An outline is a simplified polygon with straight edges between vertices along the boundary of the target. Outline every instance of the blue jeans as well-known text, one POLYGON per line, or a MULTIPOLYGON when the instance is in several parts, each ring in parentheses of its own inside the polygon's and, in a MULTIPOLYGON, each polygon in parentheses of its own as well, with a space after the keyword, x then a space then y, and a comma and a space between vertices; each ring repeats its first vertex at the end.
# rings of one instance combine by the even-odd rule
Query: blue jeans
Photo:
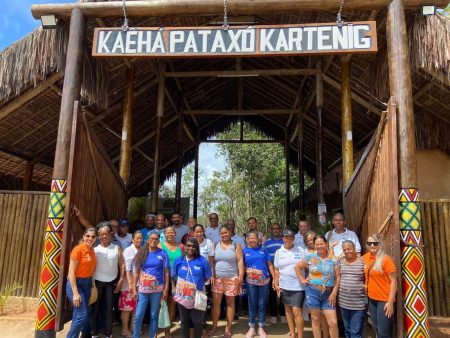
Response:
POLYGON ((376 333, 377 338, 388 338, 392 337, 392 332, 394 315, 390 318, 386 318, 384 311, 384 307, 387 302, 379 301, 374 300, 369 298, 369 309, 370 317, 375 327, 376 333))
MULTIPOLYGON (((73 307, 72 322, 70 329, 66 337, 71 338, 78 338, 80 333, 80 332, 90 334, 89 311, 89 299, 91 294, 92 284, 92 278, 76 278, 76 282, 77 288, 81 298, 80 307, 73 307)), ((66 287, 66 293, 69 300, 73 306, 73 290, 70 284, 69 280, 67 280, 66 287)))
POLYGON ((345 334, 346 338, 362 338, 363 331, 365 319, 365 310, 351 310, 340 307, 341 315, 343 322, 345 330, 345 334))
POLYGON ((263 327, 265 323, 265 317, 266 301, 268 289, 268 285, 264 285, 260 286, 257 285, 247 284, 248 295, 249 313, 249 327, 255 327, 256 319, 257 314, 258 316, 258 323, 259 327, 263 327))
POLYGON ((158 320, 159 316, 160 304, 162 296, 162 292, 155 293, 138 293, 138 296, 136 310, 134 324, 134 338, 139 338, 141 330, 143 319, 146 311, 150 303, 150 314, 149 337, 151 338, 155 337, 158 326, 158 320))

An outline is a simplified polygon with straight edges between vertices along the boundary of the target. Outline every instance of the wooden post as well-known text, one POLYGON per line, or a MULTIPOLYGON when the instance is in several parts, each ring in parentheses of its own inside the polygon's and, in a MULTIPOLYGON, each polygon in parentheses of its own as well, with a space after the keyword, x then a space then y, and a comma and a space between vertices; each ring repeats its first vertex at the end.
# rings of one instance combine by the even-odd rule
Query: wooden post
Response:
POLYGON ((56 307, 57 297, 62 297, 62 292, 57 287, 60 276, 61 258, 65 256, 65 248, 62 248, 63 228, 65 233, 70 229, 64 229, 65 197, 66 193, 69 160, 69 153, 72 128, 72 122, 74 102, 80 98, 82 75, 82 66, 86 25, 85 18, 79 9, 72 10, 71 18, 65 70, 64 84, 63 89, 56 147, 48 216, 46 227, 44 250, 40 279, 39 296, 39 301, 36 319, 35 337, 55 337, 57 311, 56 307))
POLYGON ((193 207, 193 217, 197 218, 198 210, 198 186, 199 166, 199 151, 200 141, 199 132, 197 132, 196 142, 195 147, 194 178, 194 186, 193 207))
POLYGON ((165 64, 163 60, 160 68, 159 79, 158 92, 157 105, 156 118, 155 143, 154 164, 151 199, 151 212, 157 212, 160 178, 160 172, 161 144, 162 118, 164 113, 165 87, 165 78, 164 74, 165 64))
POLYGON ((180 111, 178 123, 177 140, 177 169, 176 180, 175 203, 175 211, 180 211, 181 195, 182 174, 183 156, 183 119, 183 115, 180 111))
POLYGON ((341 60, 341 114, 342 148, 343 179, 343 185, 346 186, 350 179, 354 169, 353 154, 353 145, 352 122, 351 88, 350 83, 350 61, 345 56, 341 60))
POLYGON ((304 127, 303 112, 299 102, 298 117, 298 135, 297 133, 298 139, 298 170, 299 192, 298 204, 299 214, 301 214, 304 212, 304 170, 303 165, 304 161, 303 156, 303 139, 304 127))
POLYGON ((286 196, 285 205, 286 223, 286 227, 289 227, 291 222, 290 221, 290 162, 289 157, 290 159, 289 153, 290 145, 288 132, 286 128, 285 133, 285 140, 284 144, 285 160, 286 164, 285 173, 285 187, 286 193, 285 191, 286 196))
POLYGON ((33 174, 34 163, 31 161, 27 161, 23 179, 23 191, 29 191, 31 187, 33 174))
POLYGON ((407 337, 429 337, 427 291, 425 285, 425 279, 424 256, 422 246, 420 216, 420 207, 418 201, 417 175, 415 154, 416 146, 413 104, 408 40, 404 6, 402 0, 392 0, 388 7, 386 32, 389 69, 390 90, 391 96, 394 96, 397 104, 399 173, 400 232, 401 254, 401 280, 403 303, 403 309, 398 309, 399 331, 396 335, 407 337), (403 332, 399 329, 403 327, 403 332))
POLYGON ((125 98, 123 114, 122 140, 121 143, 120 168, 119 173, 123 180, 126 186, 128 184, 130 173, 131 154, 132 138, 132 117, 134 101, 134 92, 135 70, 134 64, 131 64, 127 71, 127 89, 125 94, 125 98))
POLYGON ((322 140, 323 130, 322 119, 323 97, 323 87, 322 68, 322 64, 320 61, 316 63, 316 108, 317 112, 316 135, 316 175, 317 197, 318 203, 320 204, 324 203, 323 190, 323 181, 322 158, 322 140))

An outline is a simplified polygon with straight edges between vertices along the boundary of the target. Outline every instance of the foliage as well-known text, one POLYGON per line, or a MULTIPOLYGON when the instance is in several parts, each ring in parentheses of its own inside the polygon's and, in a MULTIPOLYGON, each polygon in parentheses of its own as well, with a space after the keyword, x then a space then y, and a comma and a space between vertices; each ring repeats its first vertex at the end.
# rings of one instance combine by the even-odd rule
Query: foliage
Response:
POLYGON ((16 282, 15 282, 11 285, 12 284, 7 284, 4 289, 0 292, 0 314, 3 315, 4 309, 4 307, 8 299, 13 295, 14 291, 15 291, 22 288, 22 287, 23 286, 16 282))

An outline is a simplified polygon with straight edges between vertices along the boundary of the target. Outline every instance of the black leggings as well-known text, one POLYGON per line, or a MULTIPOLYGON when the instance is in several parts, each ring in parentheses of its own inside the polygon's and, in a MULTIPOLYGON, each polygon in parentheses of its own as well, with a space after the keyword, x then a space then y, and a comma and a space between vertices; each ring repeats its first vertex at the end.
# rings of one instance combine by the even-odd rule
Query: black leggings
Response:
POLYGON ((181 326, 182 338, 190 338, 190 324, 193 323, 194 333, 194 338, 201 338, 205 320, 205 312, 200 310, 192 309, 186 309, 183 305, 178 304, 178 308, 180 316, 181 326))
POLYGON ((113 299, 115 286, 114 285, 114 281, 108 282, 102 282, 95 279, 95 284, 97 288, 98 292, 98 297, 96 302, 92 305, 90 319, 91 328, 93 336, 98 336, 99 322, 100 316, 103 320, 102 321, 105 330, 104 332, 106 337, 111 336, 112 332, 113 308, 113 299))

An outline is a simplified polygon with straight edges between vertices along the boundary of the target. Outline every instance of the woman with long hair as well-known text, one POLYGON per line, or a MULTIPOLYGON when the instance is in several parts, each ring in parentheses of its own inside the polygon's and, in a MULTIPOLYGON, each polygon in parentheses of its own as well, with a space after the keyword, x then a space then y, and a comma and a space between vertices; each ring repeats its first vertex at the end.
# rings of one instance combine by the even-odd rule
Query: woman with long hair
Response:
MULTIPOLYGON (((164 235, 164 241, 160 242, 161 248, 167 253, 169 260, 170 271, 172 271, 175 260, 180 257, 184 254, 184 245, 179 243, 175 241, 176 235, 176 230, 174 226, 169 226, 165 228, 164 235)), ((176 309, 176 304, 173 299, 171 289, 171 284, 169 284, 169 289, 167 301, 170 321, 173 322, 174 320, 176 309)), ((170 338, 170 327, 165 329, 165 337, 170 338)))
POLYGON ((150 316, 149 337, 154 338, 157 330, 160 306, 161 300, 165 300, 168 294, 169 276, 169 259, 165 251, 158 247, 160 236, 156 231, 152 231, 149 235, 148 241, 141 247, 134 258, 135 270, 132 289, 134 295, 137 299, 136 313, 134 323, 134 338, 139 338, 141 330, 143 318, 148 307, 150 307, 150 316))
POLYGON ((121 336, 126 337, 132 337, 132 334, 129 323, 133 325, 136 306, 136 300, 131 290, 131 287, 133 283, 133 279, 134 267, 133 260, 142 244, 143 237, 141 231, 137 230, 132 235, 132 244, 124 250, 123 254, 125 261, 125 265, 126 277, 123 284, 119 300, 119 309, 121 312, 122 329, 121 336))
POLYGON ((91 325, 92 337, 98 337, 100 318, 102 318, 104 325, 104 332, 106 337, 112 337, 113 307, 114 295, 120 292, 125 274, 125 263, 120 245, 111 242, 114 238, 110 222, 102 222, 97 226, 100 242, 94 249, 97 263, 94 274, 95 282, 98 292, 98 297, 96 302, 92 304, 90 321, 91 325))
POLYGON ((200 248, 197 239, 191 237, 186 240, 185 255, 176 259, 172 270, 171 271, 173 287, 175 291, 174 299, 178 304, 178 309, 180 314, 182 338, 190 338, 190 324, 193 323, 194 338, 201 338, 205 320, 205 311, 194 308, 194 303, 196 292, 205 291, 205 284, 211 277, 211 271, 208 260, 203 257, 200 253, 200 248))
POLYGON ((367 238, 366 245, 368 253, 363 256, 367 292, 369 304, 369 313, 376 331, 377 337, 381 338, 392 337, 393 318, 397 291, 397 270, 394 261, 389 255, 385 254, 383 240, 381 234, 372 234, 367 238))
POLYGON ((344 240, 342 243, 344 257, 340 262, 340 279, 338 299, 341 315, 344 325, 346 338, 362 338, 365 316, 365 286, 364 263, 361 257, 357 254, 354 242, 350 240, 344 240))
POLYGON ((85 230, 83 234, 82 242, 71 251, 68 276, 66 286, 66 293, 73 307, 72 322, 67 337, 72 338, 79 338, 80 331, 83 335, 90 335, 89 314, 89 300, 91 295, 93 274, 96 266, 96 259, 94 250, 92 246, 96 238, 96 232, 95 228, 91 227, 85 230))
POLYGON ((283 246, 275 252, 274 265, 274 277, 273 286, 280 298, 280 295, 285 308, 285 312, 291 338, 303 338, 304 322, 302 311, 305 296, 305 287, 298 279, 294 268, 298 262, 304 259, 305 253, 303 249, 294 245, 295 232, 287 229, 283 231, 283 246))
POLYGON ((221 239, 215 247, 214 265, 212 273, 212 284, 213 304, 212 313, 213 325, 209 334, 213 336, 217 327, 220 314, 220 308, 222 297, 225 293, 226 305, 227 303, 226 316, 227 321, 223 337, 231 337, 232 322, 234 317, 235 307, 235 296, 239 295, 242 291, 242 286, 244 275, 244 269, 242 249, 241 244, 232 242, 231 237, 231 232, 229 227, 224 225, 220 227, 220 235, 221 239))
POLYGON ((321 313, 323 313, 327 321, 331 338, 338 338, 339 334, 337 322, 336 307, 337 292, 339 288, 340 276, 339 267, 337 261, 329 256, 327 241, 323 235, 319 235, 314 238, 315 252, 307 254, 305 259, 301 260, 295 267, 296 274, 300 282, 307 285, 305 293, 308 307, 310 311, 311 315, 313 334, 314 338, 321 338, 321 313), (304 271, 307 267, 310 273, 306 279, 304 276, 304 271))
POLYGON ((248 338, 253 338, 257 333, 255 329, 256 323, 256 319, 258 319, 258 336, 261 338, 266 338, 267 336, 264 329, 265 323, 266 301, 268 290, 268 285, 270 281, 270 275, 273 275, 273 265, 271 261, 269 252, 260 245, 259 242, 258 231, 252 230, 247 233, 247 239, 248 247, 243 249, 244 263, 246 270, 246 277, 248 292, 249 316, 249 329, 245 336, 248 338))

